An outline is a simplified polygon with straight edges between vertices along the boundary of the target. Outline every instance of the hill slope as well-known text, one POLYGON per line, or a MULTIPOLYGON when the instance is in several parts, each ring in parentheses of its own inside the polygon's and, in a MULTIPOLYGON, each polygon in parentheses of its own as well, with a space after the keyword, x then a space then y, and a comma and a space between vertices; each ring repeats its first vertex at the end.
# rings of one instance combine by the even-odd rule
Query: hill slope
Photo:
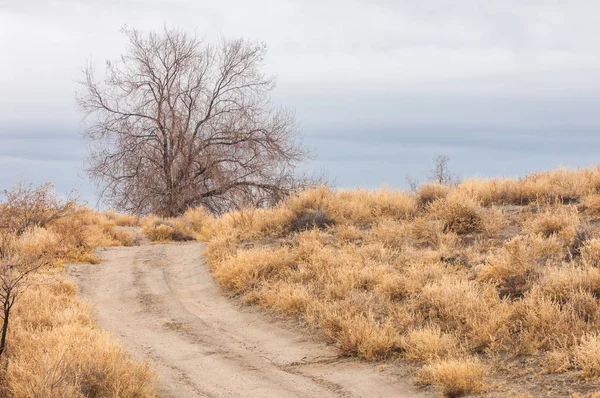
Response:
POLYGON ((180 219, 196 226, 208 243, 207 255, 214 277, 225 290, 244 301, 302 320, 338 346, 342 352, 369 360, 395 358, 422 366, 416 376, 421 384, 433 384, 447 395, 494 392, 563 395, 576 391, 588 392, 597 387, 600 376, 600 214, 600 167, 586 170, 559 170, 531 175, 520 179, 468 180, 458 186, 423 185, 414 194, 392 191, 332 191, 324 187, 303 193, 270 210, 258 209, 233 212, 215 220, 196 209, 180 219))

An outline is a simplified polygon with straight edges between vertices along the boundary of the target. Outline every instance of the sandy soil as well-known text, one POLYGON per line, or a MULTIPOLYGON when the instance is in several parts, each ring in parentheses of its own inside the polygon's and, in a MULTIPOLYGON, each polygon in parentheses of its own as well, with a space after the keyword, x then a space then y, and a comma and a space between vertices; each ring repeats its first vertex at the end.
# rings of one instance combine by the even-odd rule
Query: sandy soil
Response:
POLYGON ((156 367, 160 376, 161 397, 194 397, 199 396, 222 397, 417 397, 430 395, 413 388, 408 380, 392 368, 340 357, 334 347, 324 344, 303 330, 295 330, 289 323, 278 321, 257 310, 242 308, 219 292, 202 258, 203 245, 199 243, 148 245, 100 249, 101 265, 71 265, 67 271, 80 287, 80 294, 95 306, 95 314, 100 325, 114 333, 137 358, 150 360, 156 367))

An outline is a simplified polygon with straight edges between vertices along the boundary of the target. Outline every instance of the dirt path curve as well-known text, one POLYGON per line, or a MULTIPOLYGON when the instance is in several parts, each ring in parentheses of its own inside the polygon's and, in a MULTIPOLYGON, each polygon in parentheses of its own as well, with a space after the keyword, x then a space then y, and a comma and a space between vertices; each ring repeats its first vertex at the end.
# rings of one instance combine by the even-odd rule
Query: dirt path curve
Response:
POLYGON ((80 287, 80 294, 95 306, 95 314, 100 325, 116 334, 137 358, 150 360, 156 367, 160 376, 161 390, 160 396, 181 397, 209 396, 214 397, 408 397, 421 396, 407 382, 389 372, 379 372, 376 366, 353 360, 339 358, 334 348, 315 341, 304 333, 295 331, 270 319, 259 311, 238 307, 219 292, 202 258, 203 245, 199 243, 177 244, 106 248, 100 250, 101 265, 71 265, 67 271, 80 287))

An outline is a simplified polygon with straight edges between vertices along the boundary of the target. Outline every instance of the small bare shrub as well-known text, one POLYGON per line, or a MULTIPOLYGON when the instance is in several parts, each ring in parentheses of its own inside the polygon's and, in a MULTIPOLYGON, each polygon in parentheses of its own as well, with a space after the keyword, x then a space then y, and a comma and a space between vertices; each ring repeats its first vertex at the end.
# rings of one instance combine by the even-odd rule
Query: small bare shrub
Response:
POLYGON ((442 393, 448 397, 458 397, 470 394, 485 391, 485 386, 484 379, 486 375, 486 367, 476 359, 468 358, 466 359, 452 359, 425 366, 421 371, 418 378, 421 383, 427 385, 433 385, 441 389, 442 393))
POLYGON ((439 327, 433 327, 429 326, 422 329, 413 330, 408 336, 404 345, 405 355, 408 359, 429 363, 440 360, 447 359, 455 355, 458 351, 458 343, 453 335, 442 332, 439 327))
POLYGON ((585 208, 585 212, 590 215, 596 217, 600 217, 600 194, 594 193, 583 198, 583 203, 585 208))
POLYGON ((20 182, 13 187, 2 192, 4 199, 0 204, 0 228, 17 233, 22 233, 28 229, 35 227, 43 227, 55 220, 64 217, 73 212, 76 202, 73 198, 62 199, 53 192, 53 185, 48 183, 35 187, 30 183, 20 182))
POLYGON ((172 221, 161 219, 150 219, 141 229, 141 233, 147 236, 151 241, 156 242, 181 241, 191 241, 195 239, 183 224, 181 220, 175 219, 172 221))
POLYGON ((544 369, 545 372, 551 374, 559 373, 563 373, 569 370, 572 365, 571 356, 569 352, 564 350, 553 350, 548 352, 547 352, 545 356, 544 369))
POLYGON ((600 377, 600 336, 597 334, 588 334, 583 337, 581 343, 575 348, 574 363, 581 371, 582 378, 598 380, 600 377))
POLYGON ((530 281, 534 276, 534 269, 529 263, 528 255, 521 239, 517 237, 512 239, 503 247, 499 253, 488 257, 485 264, 478 275, 481 280, 494 283, 497 287, 499 293, 502 298, 508 297, 517 298, 522 296, 530 287, 530 281))
POLYGON ((600 267, 600 240, 596 239, 589 239, 580 250, 581 256, 581 260, 584 264, 595 267, 600 267))
POLYGON ((570 243, 574 237, 580 222, 576 208, 571 206, 568 207, 562 206, 557 208, 553 207, 549 207, 543 212, 536 216, 528 227, 529 232, 539 234, 547 238, 553 235, 555 235, 565 242, 570 243))
POLYGON ((435 202, 429 206, 429 211, 443 222, 443 232, 453 232, 459 234, 464 234, 476 232, 482 232, 485 228, 485 216, 484 209, 477 203, 465 195, 458 194, 447 197, 444 201, 435 202))
POLYGON ((440 199, 444 199, 450 191, 450 186, 434 183, 428 183, 422 185, 417 189, 416 194, 417 201, 419 208, 424 209, 430 204, 440 199))
POLYGON ((294 219, 292 219, 289 225, 289 230, 292 232, 299 232, 308 230, 313 228, 324 229, 334 225, 335 221, 331 218, 328 215, 324 210, 320 209, 313 209, 309 210, 305 210, 296 215, 294 219))
POLYGON ((566 260, 572 261, 577 258, 581 257, 583 251, 586 246, 587 242, 591 239, 591 234, 589 230, 581 228, 577 229, 573 238, 570 244, 567 249, 567 255, 566 260))

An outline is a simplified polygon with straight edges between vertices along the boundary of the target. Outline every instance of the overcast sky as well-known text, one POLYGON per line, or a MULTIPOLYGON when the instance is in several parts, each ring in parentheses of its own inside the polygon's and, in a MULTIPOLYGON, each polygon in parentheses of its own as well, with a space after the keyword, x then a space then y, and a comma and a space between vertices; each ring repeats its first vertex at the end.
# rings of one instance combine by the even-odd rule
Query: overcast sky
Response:
POLYGON ((90 200, 92 190, 82 170, 87 147, 80 137, 81 119, 73 100, 82 66, 89 60, 98 64, 118 56, 125 46, 119 30, 124 23, 135 28, 160 30, 164 24, 182 28, 211 40, 221 37, 243 37, 264 41, 268 46, 267 70, 279 78, 274 96, 278 103, 294 109, 306 143, 313 148, 317 158, 308 165, 311 170, 323 170, 343 187, 403 186, 405 173, 422 179, 436 153, 449 154, 453 168, 464 176, 516 175, 558 166, 586 166, 600 161, 600 3, 596 1, 570 1, 530 0, 491 2, 476 0, 432 1, 336 0, 222 0, 218 1, 182 0, 0 0, 0 188, 23 178, 37 182, 53 180, 62 193, 76 187, 90 200))

